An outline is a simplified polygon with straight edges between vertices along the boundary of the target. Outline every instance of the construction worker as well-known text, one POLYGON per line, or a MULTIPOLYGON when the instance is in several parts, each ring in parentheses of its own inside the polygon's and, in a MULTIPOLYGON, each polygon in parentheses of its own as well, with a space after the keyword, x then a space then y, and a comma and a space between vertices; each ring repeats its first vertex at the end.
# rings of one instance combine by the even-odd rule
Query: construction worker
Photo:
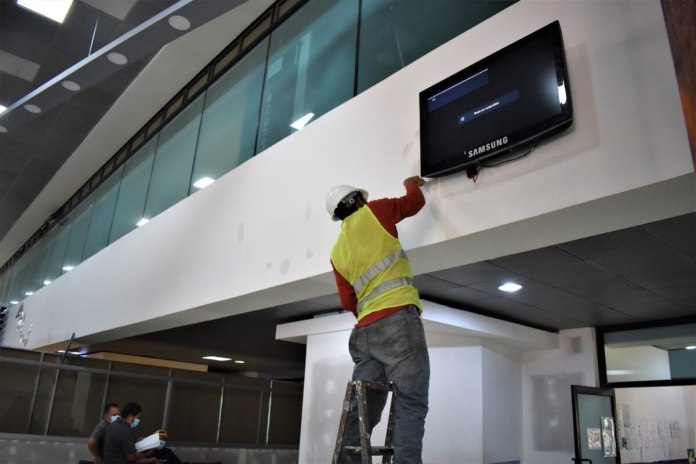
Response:
MULTIPOLYGON (((429 358, 422 323, 420 317, 421 303, 409 263, 398 238, 396 224, 405 218, 415 215, 426 204, 421 188, 425 181, 415 175, 404 180, 406 194, 398 198, 386 198, 367 202, 368 194, 365 190, 346 185, 336 186, 326 196, 326 208, 334 221, 342 220, 341 231, 330 255, 342 307, 356 315, 357 323, 350 336, 349 350, 354 363, 353 380, 366 380, 393 384, 393 396, 396 418, 393 438, 394 464, 422 463, 422 443, 425 419, 428 410, 429 358)), ((379 422, 387 397, 387 392, 368 391, 369 431, 379 422)), ((357 409, 353 404, 347 426, 345 445, 360 446, 357 409)))

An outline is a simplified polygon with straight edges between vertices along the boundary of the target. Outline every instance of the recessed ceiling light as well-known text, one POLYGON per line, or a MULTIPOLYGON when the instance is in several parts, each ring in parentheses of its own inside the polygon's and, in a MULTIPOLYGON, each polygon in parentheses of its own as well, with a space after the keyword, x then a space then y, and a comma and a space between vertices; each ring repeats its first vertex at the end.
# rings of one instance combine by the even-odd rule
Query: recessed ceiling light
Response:
POLYGON ((191 25, 190 21, 186 17, 179 15, 174 15, 169 17, 168 21, 171 27, 177 30, 181 30, 181 31, 190 29, 191 25))
MULTIPOLYGON (((81 355, 81 352, 77 351, 68 351, 67 354, 76 355, 81 355)), ((57 350, 57 353, 63 354, 67 352, 64 350, 57 350)))
POLYGON ((44 280, 43 283, 45 285, 49 285, 53 282, 50 280, 44 280))
POLYGON ((6 110, 7 108, 6 106, 2 105, 0 105, 0 114, 6 110))
POLYGON ((696 350, 696 346, 687 346, 686 349, 689 350, 696 350))
POLYGON ((62 270, 68 272, 74 269, 74 266, 68 265, 67 265, 63 267, 62 270))
POLYGON ((300 130, 314 117, 314 113, 311 113, 311 112, 298 119, 290 125, 293 129, 300 130))
POLYGON ((202 359, 217 361, 229 361, 232 359, 230 358, 223 357, 217 356, 204 356, 202 359))
POLYGON ((62 24, 72 4, 72 0, 17 0, 18 5, 39 14, 62 24))
POLYGON ((498 289, 505 292, 516 292, 522 288, 522 286, 518 284, 510 282, 508 282, 499 286, 498 289))
POLYGON ((144 225, 149 222, 149 219, 145 218, 141 218, 136 224, 139 228, 140 227, 144 225))
POLYGON ((28 291, 24 293, 26 294, 25 295, 27 296, 31 296, 35 293, 31 291, 28 291))
POLYGON ((72 91, 79 91, 80 89, 81 88, 79 84, 73 81, 68 80, 64 80, 61 84, 65 89, 72 91))
POLYGON ((11 302, 10 300, 10 304, 15 305, 19 303, 20 302, 16 300, 12 300, 11 302))
POLYGON ((215 180, 209 177, 203 177, 194 183, 193 186, 197 188, 202 189, 208 186, 213 183, 214 183, 215 180))
POLYGON ((37 106, 32 104, 28 104, 24 105, 25 110, 31 113, 35 113, 36 114, 41 113, 42 109, 37 106))
POLYGON ((235 360, 234 362, 237 364, 245 364, 245 361, 243 360, 235 360))
POLYGON ((128 61, 127 57, 124 55, 120 53, 116 52, 112 52, 107 55, 107 59, 113 63, 118 65, 122 65, 127 63, 128 61))

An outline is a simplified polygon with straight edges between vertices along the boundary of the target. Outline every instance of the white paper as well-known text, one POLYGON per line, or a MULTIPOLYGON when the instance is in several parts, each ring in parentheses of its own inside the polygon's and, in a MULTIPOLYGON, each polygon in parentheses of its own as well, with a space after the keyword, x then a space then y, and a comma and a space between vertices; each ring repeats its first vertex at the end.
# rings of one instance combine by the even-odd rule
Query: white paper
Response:
POLYGON ((139 452, 148 450, 153 449, 159 446, 160 442, 160 437, 158 433, 153 433, 152 435, 148 436, 141 440, 135 443, 136 450, 139 452))

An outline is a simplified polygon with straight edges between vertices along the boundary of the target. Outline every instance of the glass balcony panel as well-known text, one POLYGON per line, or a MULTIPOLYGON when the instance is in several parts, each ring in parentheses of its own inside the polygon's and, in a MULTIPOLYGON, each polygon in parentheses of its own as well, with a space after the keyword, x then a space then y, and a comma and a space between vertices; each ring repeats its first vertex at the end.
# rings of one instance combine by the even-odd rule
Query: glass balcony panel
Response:
POLYGON ((353 96, 354 87, 358 2, 352 1, 325 0, 306 4, 272 32, 261 111, 258 139, 256 153, 260 152, 310 123, 353 96))
POLYGON ((151 175, 155 149, 157 144, 157 135, 137 151, 124 165, 123 176, 120 183, 112 227, 110 234, 109 243, 112 243, 136 228, 143 217, 146 198, 151 175))
POLYGON ((144 217, 149 220, 183 199, 188 195, 194 157, 199 130, 204 99, 202 94, 162 129, 159 135, 159 141, 155 155, 154 164, 146 201, 144 217))
POLYGON ((191 193, 205 187, 204 179, 216 180, 223 175, 253 156, 256 133, 258 125, 260 103, 268 38, 258 45, 207 90, 190 189, 191 193))
POLYGON ((504 9, 516 1, 501 0, 497 1, 479 0, 440 0, 434 1, 412 0, 371 0, 362 2, 358 75, 358 94, 376 84, 446 42, 504 9))

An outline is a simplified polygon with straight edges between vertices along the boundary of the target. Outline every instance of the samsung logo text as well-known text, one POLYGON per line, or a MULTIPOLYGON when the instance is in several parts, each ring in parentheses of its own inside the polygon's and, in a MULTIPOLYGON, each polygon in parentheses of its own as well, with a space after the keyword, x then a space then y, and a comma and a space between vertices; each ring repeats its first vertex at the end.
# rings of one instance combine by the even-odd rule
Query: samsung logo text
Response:
POLYGON ((502 146, 506 145, 508 142, 508 137, 506 136, 501 138, 467 151, 468 158, 472 158, 475 156, 483 154, 502 146))

